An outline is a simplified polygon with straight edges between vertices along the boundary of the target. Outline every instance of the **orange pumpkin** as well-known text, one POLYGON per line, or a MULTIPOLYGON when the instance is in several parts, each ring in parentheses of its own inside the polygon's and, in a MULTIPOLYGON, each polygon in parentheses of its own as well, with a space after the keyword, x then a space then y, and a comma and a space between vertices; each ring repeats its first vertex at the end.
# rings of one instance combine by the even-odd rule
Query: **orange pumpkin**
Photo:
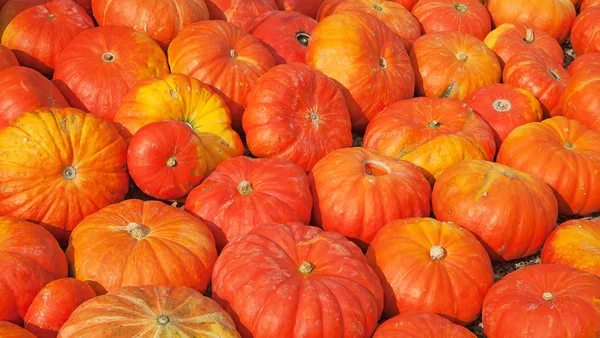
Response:
POLYGON ((445 32, 432 33, 424 35, 415 42, 410 52, 411 61, 416 75, 416 95, 439 98, 452 98, 458 100, 462 100, 473 91, 481 87, 500 82, 502 69, 496 56, 483 42, 471 35, 456 31, 443 31, 445 32))
POLYGON ((573 24, 571 31, 570 38, 573 48, 577 56, 580 56, 592 52, 600 52, 600 7, 592 7, 582 12, 577 17, 573 24))
POLYGON ((388 318, 404 312, 431 312, 439 314, 456 323, 464 325, 470 323, 479 316, 485 295, 494 282, 494 274, 490 260, 485 249, 470 232, 453 224, 441 222, 431 218, 411 218, 390 222, 377 233, 366 254, 368 260, 382 282, 385 296, 383 315, 388 318))
MULTIPOLYGON (((320 13, 323 12, 328 12, 333 10, 339 3, 347 1, 348 0, 325 0, 319 9, 319 13, 317 14, 317 18, 320 17, 320 13)), ((413 7, 419 0, 389 0, 387 1, 396 3, 400 4, 410 12, 413 7)))
POLYGON ((4 338, 39 338, 34 335, 28 331, 19 326, 7 321, 0 321, 0 336, 4 338))
POLYGON ((326 17, 318 24, 313 32, 308 48, 306 57, 307 65, 318 70, 337 81, 345 97, 352 121, 353 129, 357 131, 364 131, 369 119, 391 103, 413 97, 415 79, 413 70, 401 39, 383 23, 370 14, 356 11, 346 11, 326 17))
POLYGON ((74 338, 79 337, 94 338, 117 337, 145 337, 150 334, 159 337, 206 337, 239 338, 240 336, 235 329, 235 325, 232 319, 216 302, 194 290, 184 287, 172 287, 152 286, 132 287, 122 287, 107 294, 95 298, 79 306, 74 312, 58 333, 58 338, 74 338), (102 323, 100 329, 97 323, 102 323))
POLYGON ((587 53, 582 56, 578 57, 569 65, 568 70, 569 74, 573 76, 577 72, 582 69, 589 68, 593 68, 600 67, 600 52, 598 53, 587 53))
POLYGON ((446 31, 460 31, 472 35, 482 41, 491 30, 491 19, 486 7, 478 0, 421 0, 416 3, 412 10, 412 14, 416 17, 420 24, 424 34, 446 31))
POLYGON ((3 45, 0 45, 0 71, 2 71, 7 68, 14 66, 19 66, 18 60, 16 58, 13 52, 7 47, 3 45))
POLYGON ((588 126, 589 128, 600 132, 600 97, 598 93, 600 92, 600 68, 590 67, 577 72, 574 76, 570 78, 568 82, 562 97, 562 114, 566 117, 577 120, 588 126))
POLYGON ((580 5, 580 12, 582 12, 587 9, 590 8, 598 6, 600 6, 600 0, 583 0, 580 5))
POLYGON ((219 20, 226 21, 238 28, 245 30, 252 20, 259 15, 266 12, 278 9, 277 5, 274 0, 205 0, 207 6, 212 20, 219 20))
POLYGON ((434 313, 422 312, 410 312, 396 315, 379 326, 372 338, 388 338, 393 337, 416 338, 439 338, 443 337, 452 338, 476 338, 476 336, 464 327, 455 324, 443 317, 434 313))
POLYGON ((528 173, 541 179, 553 188, 558 201, 560 215, 586 215, 600 211, 600 185, 598 173, 600 172, 600 132, 588 129, 583 123, 560 116, 539 122, 531 123, 518 127, 505 139, 497 155, 497 162, 528 173))

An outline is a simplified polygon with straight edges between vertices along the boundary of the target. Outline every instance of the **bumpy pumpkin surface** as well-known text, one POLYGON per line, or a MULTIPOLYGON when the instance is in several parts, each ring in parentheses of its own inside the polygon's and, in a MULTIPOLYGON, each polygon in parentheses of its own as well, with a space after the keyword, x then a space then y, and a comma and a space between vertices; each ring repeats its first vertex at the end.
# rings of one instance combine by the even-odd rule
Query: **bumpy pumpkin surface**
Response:
POLYGON ((580 13, 577 17, 573 24, 570 35, 570 40, 577 56, 581 56, 587 53, 594 52, 600 52, 600 7, 592 7, 580 13))
POLYGON ((575 73, 568 81, 561 99, 561 106, 563 116, 574 119, 587 125, 589 128, 600 132, 600 95, 597 94, 600 92, 600 68, 593 66, 587 68, 575 73))
POLYGON ((373 336, 373 338, 388 338, 392 337, 415 338, 475 338, 476 336, 464 327, 453 323, 442 316, 433 313, 421 312, 403 313, 385 321, 382 325, 380 325, 373 336))
POLYGON ((588 53, 578 57, 569 65, 568 70, 569 74, 573 76, 577 72, 582 69, 591 68, 596 68, 600 67, 600 52, 596 53, 588 53))
POLYGON ((411 12, 418 20, 422 28, 424 34, 445 31, 460 31, 474 36, 480 40, 484 39, 491 29, 491 18, 485 6, 478 0, 419 0, 413 8, 411 12))

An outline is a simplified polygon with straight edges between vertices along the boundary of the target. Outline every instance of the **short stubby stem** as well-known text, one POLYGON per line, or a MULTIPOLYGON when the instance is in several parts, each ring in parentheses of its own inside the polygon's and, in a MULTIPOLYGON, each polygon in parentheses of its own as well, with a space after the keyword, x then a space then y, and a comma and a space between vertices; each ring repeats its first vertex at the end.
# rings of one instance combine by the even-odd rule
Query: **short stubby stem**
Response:
POLYGON ((363 171, 365 175, 372 176, 384 176, 392 173, 391 169, 388 165, 383 162, 376 160, 365 160, 363 163, 363 171))
POLYGON ((528 43, 532 43, 533 42, 535 38, 533 30, 531 28, 527 28, 526 31, 526 35, 524 39, 524 41, 528 43))
POLYGON ((237 51, 235 49, 231 49, 230 51, 230 55, 232 59, 234 59, 238 57, 237 51))
POLYGON ((162 315, 157 318, 157 322, 162 325, 166 325, 170 321, 169 317, 165 315, 162 315))
POLYGON ((135 222, 131 222, 126 226, 121 226, 117 228, 117 230, 122 231, 127 231, 131 236, 137 240, 139 240, 143 239, 149 235, 152 229, 145 225, 136 223, 135 222))
POLYGON ((556 80, 561 80, 561 78, 559 74, 554 70, 550 69, 549 72, 556 80))
POLYGON ((504 175, 508 177, 513 179, 518 177, 517 175, 511 172, 505 172, 504 175))
POLYGON ((296 35, 296 40, 302 45, 306 47, 307 46, 310 39, 310 34, 309 34, 305 32, 297 32, 296 35))
POLYGON ((468 60, 468 55, 467 55, 463 53, 461 53, 456 56, 460 61, 464 61, 463 62, 468 60))
POLYGON ((548 301, 553 299, 554 297, 552 293, 550 292, 544 292, 542 296, 544 300, 548 301))
POLYGON ((374 5, 372 6, 375 10, 379 11, 383 11, 383 7, 380 6, 376 4, 372 4, 374 5))
POLYGON ((443 125, 442 124, 442 123, 436 120, 433 120, 429 122, 428 125, 429 128, 438 128, 443 125))
POLYGON ((102 60, 105 62, 110 63, 115 61, 116 60, 116 56, 114 53, 110 52, 106 52, 102 54, 102 60))
POLYGON ((431 259, 436 260, 434 261, 439 261, 445 258, 447 254, 446 250, 442 247, 438 246, 433 246, 430 250, 430 255, 431 259))
POLYGON ((68 166, 64 168, 62 173, 62 177, 67 180, 72 180, 76 178, 77 174, 77 170, 72 166, 68 166))
POLYGON ((245 195, 249 194, 253 191, 251 183, 245 180, 244 180, 239 183, 237 188, 240 194, 245 195))
POLYGON ((304 261, 303 261, 299 267, 299 270, 302 274, 307 275, 311 273, 314 270, 315 266, 312 262, 304 261))
POLYGON ((468 6, 467 6, 464 4, 460 3, 456 3, 454 6, 455 10, 456 10, 461 13, 464 13, 468 11, 468 6))
POLYGON ((379 63, 380 67, 385 69, 386 67, 387 69, 387 61, 384 57, 380 57, 379 59, 379 63))
POLYGON ((494 110, 496 110, 498 112, 505 112, 510 111, 510 110, 512 107, 511 102, 507 100, 500 99, 495 101, 492 103, 494 110))
POLYGON ((172 167, 176 167, 178 164, 177 158, 173 157, 172 157, 167 160, 167 167, 172 168, 172 167))
POLYGON ((568 149, 572 149, 573 148, 573 144, 572 143, 567 141, 568 142, 564 142, 563 145, 564 147, 568 149))

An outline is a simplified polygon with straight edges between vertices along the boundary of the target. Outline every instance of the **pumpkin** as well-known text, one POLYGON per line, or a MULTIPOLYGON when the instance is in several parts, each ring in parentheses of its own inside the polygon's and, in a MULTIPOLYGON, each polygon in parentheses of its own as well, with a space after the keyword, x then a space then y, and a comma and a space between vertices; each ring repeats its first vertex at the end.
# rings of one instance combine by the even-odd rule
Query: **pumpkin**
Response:
POLYGON ((413 97, 415 79, 413 70, 401 39, 383 23, 370 14, 356 11, 347 11, 334 14, 322 20, 313 31, 306 55, 307 65, 322 72, 337 82, 345 97, 355 131, 364 131, 369 119, 388 105, 394 102, 413 97))
POLYGON ((324 231, 318 228, 297 223, 282 224, 267 224, 259 226, 230 242, 218 258, 213 275, 213 298, 231 314, 242 337, 344 337, 369 338, 373 333, 383 308, 383 291, 379 281, 359 248, 338 233, 324 231))
POLYGON ((248 232, 256 226, 264 223, 279 222, 300 222, 306 224, 310 221, 312 200, 308 178, 304 170, 287 160, 274 158, 254 159, 242 156, 223 161, 199 186, 189 193, 185 203, 185 209, 201 218, 209 227, 214 235, 217 247, 219 251, 232 239, 248 232))
POLYGON ((393 337, 416 338, 440 338, 444 337, 451 338, 475 338, 476 336, 464 327, 455 324, 443 317, 434 313, 420 312, 409 312, 400 314, 386 321, 379 326, 372 338, 386 338, 393 337))
POLYGON ((552 264, 536 264, 513 272, 503 278, 491 288, 484 302, 483 307, 482 319, 485 332, 488 338, 519 337, 544 338, 583 337, 597 337, 600 333, 600 311, 598 311, 598 300, 600 296, 600 278, 568 266, 552 264))
POLYGON ((50 107, 64 108, 70 106, 65 98, 54 84, 42 75, 34 70, 26 67, 20 67, 10 67, 0 71, 0 104, 0 129, 11 124, 21 115, 25 112, 39 108, 50 107))
POLYGON ((494 25, 497 27, 505 23, 518 22, 523 23, 532 28, 542 30, 562 43, 566 40, 576 15, 575 8, 571 0, 548 0, 544 1, 526 0, 487 0, 487 8, 492 18, 494 25))
POLYGON ((160 77, 138 82, 124 97, 123 102, 114 117, 115 124, 119 126, 119 132, 127 141, 143 127, 148 124, 155 122, 173 120, 187 123, 200 137, 205 149, 206 165, 206 173, 210 173, 219 163, 228 158, 242 155, 244 150, 240 136, 231 127, 231 115, 224 99, 207 85, 189 76, 181 74, 169 74, 160 77))
POLYGON ((327 155, 316 164, 310 175, 311 190, 313 195, 313 222, 317 225, 322 226, 324 230, 337 232, 349 238, 365 249, 375 236, 379 229, 392 220, 403 218, 429 216, 431 188, 419 168, 409 162, 381 155, 372 150, 361 148, 348 148, 335 151, 327 155))
POLYGON ((94 22, 82 7, 70 0, 51 0, 25 10, 14 17, 7 26, 2 36, 2 44, 13 50, 21 65, 32 68, 46 75, 52 74, 62 52, 73 38, 83 31, 94 27, 94 22))
POLYGON ((491 18, 485 6, 478 0, 421 0, 412 8, 412 14, 416 17, 420 24, 424 34, 446 31, 460 31, 472 35, 482 41, 491 30, 491 18))
POLYGON ((569 66, 567 70, 572 77, 576 72, 582 69, 588 68, 592 68, 600 67, 600 52, 596 53, 592 52, 593 53, 587 53, 583 55, 576 58, 569 66))
POLYGON ((598 181, 598 174, 600 170, 600 132, 590 129, 578 121, 559 116, 539 122, 531 123, 516 128, 504 141, 497 155, 497 162, 528 173, 541 179, 553 188, 558 201, 559 213, 565 215, 586 215, 600 211, 600 185, 598 181))
POLYGON ((92 288, 86 283, 73 278, 62 278, 53 281, 44 286, 37 294, 28 310, 24 319, 26 329, 34 334, 39 338, 55 338, 59 330, 76 308, 87 300, 94 298, 96 294, 92 288))
POLYGON ((571 31, 570 38, 571 43, 576 55, 579 56, 592 52, 600 52, 600 7, 592 7, 582 12, 577 17, 573 24, 571 31))
POLYGON ((130 286, 117 289, 105 295, 100 296, 86 302, 77 308, 59 332, 58 338, 67 338, 84 337, 88 338, 121 337, 206 337, 239 338, 232 319, 216 302, 192 289, 183 287, 147 286, 136 287, 130 286), (96 324, 102 323, 101 328, 96 324))
POLYGON ((600 6, 600 0, 583 0, 580 5, 580 12, 582 12, 587 9, 590 8, 598 6, 600 6))
POLYGON ((409 218, 390 222, 379 231, 371 243, 365 255, 381 281, 384 289, 384 317, 388 318, 404 312, 431 312, 439 314, 456 323, 463 325, 470 323, 479 316, 485 295, 494 282, 494 274, 490 260, 485 249, 469 231, 451 223, 440 222, 431 218, 409 218))
POLYGON ((319 9, 322 4, 324 0, 276 0, 277 4, 281 10, 290 11, 295 11, 301 13, 310 17, 315 18, 319 9))
POLYGON ((531 122, 538 122, 542 120, 543 115, 543 111, 539 102, 532 93, 527 90, 504 84, 495 84, 482 87, 473 92, 463 101, 486 121, 493 131, 497 148, 498 149, 503 141, 513 129, 521 125, 531 122))
MULTIPOLYGON (((330 12, 335 9, 336 6, 341 3, 346 1, 348 0, 324 0, 321 6, 317 15, 317 19, 321 14, 323 12, 330 12)), ((413 8, 413 6, 420 0, 389 0, 387 1, 397 3, 399 4, 409 11, 413 8)))
POLYGON ((598 94, 600 90, 600 68, 594 67, 591 67, 581 70, 569 79, 561 100, 562 114, 566 117, 574 119, 587 125, 589 128, 600 132, 600 98, 598 94))
POLYGON ((545 118, 561 115, 560 101, 570 75, 559 63, 547 54, 532 50, 528 50, 517 53, 506 62, 503 74, 503 82, 509 85, 530 91, 541 103, 545 118))
POLYGON ((255 84, 258 78, 275 65, 275 61, 270 52, 258 39, 229 23, 221 21, 204 21, 186 26, 171 43, 168 50, 169 64, 173 73, 182 73, 193 77, 204 83, 209 85, 220 95, 224 98, 230 110, 234 129, 241 130, 241 117, 246 106, 248 93, 255 84), (205 48, 211 45, 215 48, 205 48))
POLYGON ((2 71, 7 68, 14 66, 19 66, 18 60, 17 59, 12 51, 7 47, 3 45, 0 45, 0 71, 2 71))
POLYGON ((0 336, 4 338, 39 338, 34 335, 28 331, 17 325, 7 321, 0 321, 0 336))
POLYGON ((394 103, 377 115, 369 124, 363 140, 363 146, 385 155, 409 161, 423 169, 423 172, 431 184, 445 170, 455 163, 468 159, 474 159, 493 160, 496 149, 493 131, 480 116, 476 114, 466 105, 451 99, 425 98, 415 98, 394 103))
POLYGON ((207 6, 212 20, 219 20, 226 21, 238 28, 245 30, 252 20, 257 16, 268 11, 276 10, 279 8, 274 0, 205 0, 207 6))
POLYGON ((523 23, 517 22, 503 23, 497 27, 485 37, 484 43, 497 54, 503 67, 512 56, 527 50, 531 50, 537 53, 545 52, 558 63, 562 65, 564 58, 564 53, 562 48, 556 39, 541 30, 530 27, 523 23))
POLYGON ((309 42, 311 33, 317 23, 315 20, 300 13, 289 11, 270 11, 261 14, 252 21, 248 28, 248 32, 260 40, 263 44, 271 53, 277 64, 296 62, 305 63, 306 48, 309 42))
POLYGON ((325 155, 337 149, 352 147, 351 121, 343 94, 337 87, 334 81, 319 71, 298 63, 275 66, 260 78, 248 96, 248 105, 242 120, 249 150, 256 156, 281 158, 289 160, 308 171, 325 155))
POLYGON ((55 66, 53 81, 67 99, 71 106, 99 116, 111 122, 115 113, 121 104, 123 97, 134 84, 141 80, 168 74, 169 70, 165 55, 160 46, 145 33, 136 31, 131 28, 122 26, 103 26, 86 30, 75 37, 64 50, 55 66))
MULTIPOLYGON (((0 266, 1 271, 0 278, 0 320, 6 320, 19 324, 23 324, 23 318, 37 293, 48 283, 56 279, 67 277, 67 261, 64 254, 56 241, 49 232, 40 226, 17 218, 0 216, 0 266)), ((4 338, 5 334, 0 334, 4 338)))

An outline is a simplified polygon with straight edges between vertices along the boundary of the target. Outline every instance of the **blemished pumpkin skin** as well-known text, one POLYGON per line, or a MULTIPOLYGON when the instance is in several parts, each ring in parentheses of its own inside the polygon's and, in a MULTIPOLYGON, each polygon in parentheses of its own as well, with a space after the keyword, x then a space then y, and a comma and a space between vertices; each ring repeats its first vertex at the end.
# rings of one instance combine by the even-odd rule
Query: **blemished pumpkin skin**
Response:
MULTIPOLYGON (((2 272, 0 276, 0 321, 5 320, 22 325, 28 308, 38 292, 48 283, 59 278, 67 277, 67 260, 59 245, 49 232, 39 225, 12 217, 0 216, 0 268, 2 272)), ((0 334, 3 338, 7 336, 0 334)))
POLYGON ((542 247, 546 238, 555 227, 558 215, 558 205, 552 189, 541 180, 528 174, 497 163, 480 160, 467 160, 455 164, 438 177, 432 193, 433 211, 438 221, 451 222, 472 232, 480 241, 486 249, 491 259, 497 261, 506 261, 518 259, 534 254, 542 247))
POLYGON ((541 179, 553 189, 559 205, 559 214, 566 215, 587 215, 600 211, 600 185, 598 181, 598 174, 600 170, 600 132, 590 129, 578 121, 559 116, 539 122, 531 123, 516 128, 504 141, 497 155, 496 162, 526 172, 541 179))
POLYGON ((59 332, 58 338, 74 338, 79 337, 94 338, 117 337, 137 337, 142 338, 163 337, 167 338, 176 337, 206 337, 239 338, 240 336, 230 315, 211 299, 192 289, 183 287, 147 286, 135 287, 131 286, 117 289, 105 295, 99 296, 86 302, 77 308, 59 332), (103 325, 96 325, 99 321, 103 325))
POLYGON ((413 97, 415 80, 414 71, 400 37, 375 17, 367 13, 356 11, 346 11, 331 15, 319 22, 313 31, 306 55, 306 64, 312 68, 319 70, 336 81, 346 100, 352 121, 353 129, 359 132, 364 131, 370 118, 393 102, 413 97))
POLYGON ((571 43, 576 55, 579 56, 592 52, 600 52, 600 7, 592 7, 580 13, 575 20, 571 29, 570 38, 571 43))
POLYGON ((73 277, 91 283, 98 294, 108 292, 124 286, 162 285, 167 286, 185 286, 202 292, 206 291, 217 255, 214 239, 209 229, 201 220, 186 212, 158 201, 146 201, 131 199, 104 208, 98 212, 85 218, 74 230, 66 253, 73 277), (116 252, 123 253, 115 256, 116 252), (107 271, 106 266, 112 267, 107 271))
POLYGON ((579 70, 589 68, 600 68, 600 52, 596 53, 592 52, 593 53, 588 53, 578 57, 570 64, 567 70, 571 76, 575 75, 579 70))
POLYGON ((491 30, 491 18, 485 6, 478 0, 421 0, 416 3, 411 12, 417 19, 421 26, 423 34, 446 31, 460 31, 472 35, 482 41, 491 30))
POLYGON ((0 321, 0 336, 4 338, 39 338, 34 335, 28 331, 21 327, 17 325, 7 321, 0 321))
POLYGON ((271 52, 255 37, 227 22, 211 20, 200 22, 186 26, 171 43, 168 50, 169 64, 173 73, 181 73, 195 78, 209 86, 225 99, 231 113, 232 125, 235 130, 241 131, 241 118, 247 103, 248 94, 260 76, 276 64, 271 52))
POLYGON ((38 72, 30 68, 19 66, 14 67, 10 67, 0 71, 0 106, 0 129, 13 123, 19 116, 28 111, 46 107, 64 108, 69 106, 68 102, 59 90, 53 83, 38 72))
POLYGON ((538 122, 542 120, 543 116, 543 111, 539 102, 532 93, 527 90, 504 84, 495 84, 484 87, 482 87, 474 91, 463 101, 485 120, 492 129, 494 134, 497 150, 502 142, 515 127, 531 122, 538 122))
POLYGON ((367 338, 372 336, 383 307, 383 292, 381 284, 359 248, 338 233, 324 231, 319 228, 298 223, 260 225, 248 233, 230 242, 220 255, 213 273, 212 297, 231 314, 242 337, 345 337, 367 338))
POLYGON ((445 31, 423 35, 414 43, 410 53, 411 60, 416 76, 416 95, 437 98, 450 98, 458 100, 462 100, 473 91, 482 87, 500 82, 502 70, 496 54, 480 40, 469 34, 457 31, 445 31))
POLYGON ((7 26, 2 36, 2 44, 13 50, 21 65, 35 69, 45 75, 51 76, 62 52, 74 37, 83 31, 94 27, 94 22, 83 8, 71 0, 53 0, 43 2, 36 6, 26 9, 13 18, 7 26))
POLYGON ((205 175, 211 172, 220 163, 228 158, 242 155, 244 150, 240 136, 232 129, 230 112, 224 99, 207 85, 192 77, 181 74, 169 74, 158 78, 154 78, 139 82, 123 97, 122 104, 116 113, 114 119, 120 133, 127 141, 145 125, 155 122, 173 120, 187 123, 200 137, 205 148, 206 166, 205 175))
POLYGON ((469 231, 451 223, 440 222, 431 218, 411 218, 392 221, 378 231, 365 255, 382 282, 385 295, 383 314, 385 318, 393 317, 399 313, 414 312, 430 312, 439 314, 457 324, 466 325, 474 320, 479 316, 485 295, 494 282, 494 274, 491 263, 485 249, 469 231))
POLYGON ((12 125, 0 130, 0 204, 0 214, 22 218, 41 224, 51 232, 62 246, 66 246, 70 231, 85 217, 108 205, 122 201, 128 190, 129 177, 126 166, 127 145, 112 124, 94 115, 72 108, 43 108, 22 114, 12 125))
POLYGON ((372 338, 388 338, 392 337, 415 338, 476 338, 476 336, 464 327, 453 323, 447 319, 437 314, 424 312, 410 312, 400 314, 391 318, 378 327, 372 338))
POLYGON ((97 297, 95 291, 86 283, 73 278, 60 278, 49 283, 41 289, 35 297, 24 318, 25 324, 25 328, 39 338, 55 338, 59 330, 76 308, 87 300, 97 297))
POLYGON ((2 71, 7 68, 15 66, 19 66, 18 60, 17 59, 12 51, 7 47, 3 45, 0 45, 0 71, 2 71))
POLYGON ((287 159, 308 171, 325 155, 337 149, 351 147, 353 142, 350 117, 343 94, 337 87, 334 81, 319 71, 298 63, 275 66, 260 78, 248 96, 248 105, 242 120, 248 147, 252 154, 258 157, 271 157, 287 159))
POLYGON ((428 180, 433 184, 436 177, 453 164, 463 160, 474 159, 493 160, 496 150, 493 131, 481 117, 475 113, 467 105, 453 99, 425 98, 415 98, 394 103, 377 115, 369 124, 363 140, 363 147, 374 150, 384 155, 409 161, 420 167, 428 180))
POLYGON ((66 47, 55 66, 53 82, 61 91, 71 106, 99 116, 108 121, 112 120, 124 97, 132 86, 139 81, 168 74, 169 70, 165 54, 158 44, 145 33, 123 26, 103 26, 86 30, 75 37, 66 47))
POLYGON ((519 337, 544 338, 584 337, 597 337, 600 333, 600 307, 598 303, 600 296, 600 278, 577 269, 563 265, 551 264, 535 264, 510 273, 495 284, 488 293, 483 305, 482 318, 485 334, 490 338, 519 337))
POLYGON ((273 158, 254 159, 243 156, 239 156, 224 161, 198 186, 189 193, 185 203, 185 210, 200 217, 209 226, 214 236, 219 253, 229 241, 238 236, 245 234, 258 225, 266 223, 279 222, 297 222, 308 224, 311 216, 312 200, 308 178, 304 170, 288 160, 273 158))
POLYGON ((327 155, 316 164, 309 176, 314 205, 312 222, 327 231, 337 232, 352 240, 365 250, 380 228, 392 220, 404 218, 429 216, 431 188, 419 168, 409 162, 381 155, 372 150, 361 148, 347 148, 335 151, 327 155))
POLYGON ((582 12, 587 9, 590 8, 598 6, 600 6, 600 0, 583 0, 580 5, 580 12, 582 12))
POLYGON ((279 9, 275 1, 276 0, 205 0, 207 6, 209 11, 211 20, 220 20, 228 22, 239 29, 246 30, 248 26, 255 17, 266 12, 279 9))
POLYGON ((600 67, 593 66, 575 73, 569 80, 561 99, 563 116, 576 120, 588 126, 589 128, 600 132, 600 97, 598 93, 600 93, 600 67))

